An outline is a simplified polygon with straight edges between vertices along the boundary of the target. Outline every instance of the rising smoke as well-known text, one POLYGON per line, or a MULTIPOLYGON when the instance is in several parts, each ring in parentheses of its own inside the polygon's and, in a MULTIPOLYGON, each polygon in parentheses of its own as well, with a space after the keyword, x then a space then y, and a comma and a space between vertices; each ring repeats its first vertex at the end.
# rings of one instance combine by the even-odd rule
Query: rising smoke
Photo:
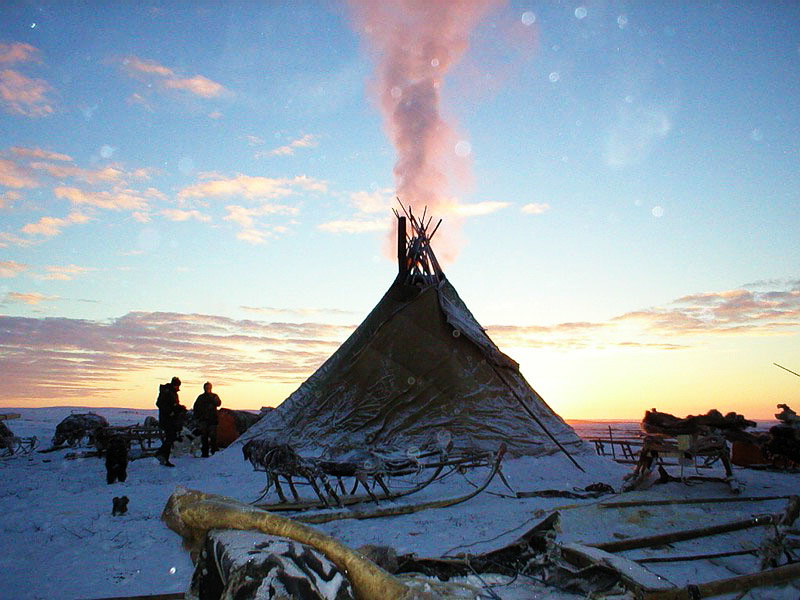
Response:
POLYGON ((367 41, 376 58, 375 92, 378 97, 386 128, 397 155, 394 173, 397 194, 403 203, 411 205, 418 214, 427 205, 429 214, 440 215, 451 207, 454 189, 462 182, 469 179, 469 161, 456 148, 458 138, 453 128, 443 119, 441 108, 441 92, 444 75, 461 59, 468 47, 470 33, 482 16, 495 6, 502 4, 502 0, 396 0, 389 2, 370 0, 350 0, 349 4, 357 30, 367 41))

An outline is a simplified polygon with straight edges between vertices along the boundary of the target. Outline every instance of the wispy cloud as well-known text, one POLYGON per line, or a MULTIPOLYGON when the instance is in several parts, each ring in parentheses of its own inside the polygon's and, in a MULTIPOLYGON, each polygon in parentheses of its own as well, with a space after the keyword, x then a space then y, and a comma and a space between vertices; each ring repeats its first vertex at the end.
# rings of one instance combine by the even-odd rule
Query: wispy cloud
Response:
POLYGON ((46 150, 39 148, 28 148, 15 146, 10 148, 10 151, 14 154, 22 157, 40 159, 55 161, 72 162, 73 160, 71 157, 65 154, 46 150))
POLYGON ((46 266, 43 274, 34 275, 34 279, 49 280, 68 281, 80 276, 84 275, 94 270, 94 269, 71 264, 70 265, 46 266))
POLYGON ((0 103, 7 112, 33 118, 50 116, 54 111, 48 96, 52 89, 48 83, 41 79, 30 78, 12 69, 0 70, 0 103))
POLYGON ((787 289, 759 291, 742 289, 694 294, 677 299, 667 306, 634 311, 621 316, 617 320, 637 321, 651 331, 668 333, 674 335, 711 334, 770 334, 800 331, 800 289, 796 285, 787 289))
POLYGON ((58 198, 69 200, 75 206, 90 206, 107 210, 122 211, 142 211, 147 209, 149 205, 147 198, 140 193, 133 190, 128 190, 88 192, 74 187, 60 186, 53 189, 53 194, 58 198))
POLYGON ((232 177, 227 177, 214 175, 205 181, 188 186, 179 191, 178 197, 182 199, 199 198, 212 198, 216 197, 227 198, 239 197, 251 200, 268 200, 287 197, 296 194, 301 191, 323 193, 327 191, 327 183, 303 175, 292 178, 272 178, 239 174, 232 177))
POLYGON ((30 171, 30 170, 20 166, 12 161, 4 159, 0 159, 0 185, 17 189, 38 187, 40 184, 30 171))
POLYGON ((261 158, 265 156, 284 156, 293 155, 298 148, 305 148, 316 147, 318 144, 318 136, 310 134, 304 134, 303 136, 277 148, 273 149, 268 152, 260 152, 256 154, 255 158, 261 158))
POLYGON ((184 79, 167 79, 163 81, 164 88, 184 90, 201 97, 206 98, 210 98, 218 96, 222 94, 227 90, 222 85, 200 75, 184 79))
POLYGON ((348 199, 348 203, 353 213, 345 218, 331 220, 318 225, 318 229, 331 233, 342 234, 355 234, 375 232, 388 232, 391 227, 391 221, 385 217, 396 200, 392 190, 384 188, 369 192, 359 191, 351 193, 348 199))
POLYGON ((528 203, 521 207, 521 212, 525 214, 537 215, 547 212, 551 209, 550 205, 546 203, 528 203))
POLYGON ((89 221, 89 217, 79 212, 74 211, 65 218, 47 216, 40 218, 37 222, 27 224, 21 228, 21 232, 31 235, 36 235, 46 237, 52 237, 58 235, 64 227, 71 225, 87 223, 89 221))
POLYGON ((37 242, 33 240, 21 237, 15 234, 7 232, 0 232, 0 248, 3 248, 11 246, 22 247, 27 247, 36 244, 37 242))
POLYGON ((18 192, 11 190, 7 190, 7 191, 0 193, 0 210, 8 208, 12 205, 11 204, 21 199, 22 195, 18 192))
POLYGON ((56 296, 50 296, 35 292, 26 293, 14 292, 8 292, 5 297, 4 302, 9 303, 19 303, 34 306, 46 301, 56 300, 56 296))
POLYGON ((495 325, 486 327, 490 334, 501 346, 530 347, 534 348, 547 347, 570 349, 619 347, 624 348, 647 348, 673 350, 694 346, 711 336, 755 336, 796 335, 800 330, 800 281, 774 281, 758 290, 741 289, 694 294, 677 299, 664 306, 632 311, 603 322, 565 323, 548 326, 523 326, 495 325))
POLYGON ((165 209, 158 213, 171 221, 182 222, 190 220, 195 220, 201 222, 210 222, 212 218, 196 210, 170 209, 165 209))
POLYGON ((0 64, 12 64, 22 62, 40 62, 38 49, 29 44, 20 42, 14 42, 12 43, 0 43, 0 64))
MULTIPOLYGON (((204 98, 212 98, 221 96, 230 93, 223 85, 199 74, 189 77, 181 77, 172 69, 154 61, 133 56, 129 56, 120 61, 127 74, 145 78, 163 89, 171 89, 185 91, 193 95, 204 98)), ((144 98, 136 93, 138 103, 143 103, 144 98)))
POLYGON ((30 163, 30 167, 37 170, 45 172, 52 177, 60 179, 69 178, 73 178, 91 184, 111 183, 123 181, 126 175, 125 171, 119 167, 111 165, 91 170, 84 169, 76 166, 49 163, 36 161, 30 163))
POLYGON ((27 265, 13 261, 0 261, 0 277, 7 278, 12 278, 29 269, 28 265, 27 265))
POLYGON ((100 399, 111 390, 120 388, 122 376, 132 373, 178 368, 185 381, 210 376, 229 382, 259 380, 298 384, 314 371, 352 331, 353 327, 313 323, 266 322, 193 314, 134 312, 108 322, 59 318, 27 318, 0 316, 0 329, 3 333, 0 349, 0 370, 4 383, 4 400, 9 401, 73 396, 85 399, 100 399), (71 387, 64 388, 61 383, 69 381, 71 387))

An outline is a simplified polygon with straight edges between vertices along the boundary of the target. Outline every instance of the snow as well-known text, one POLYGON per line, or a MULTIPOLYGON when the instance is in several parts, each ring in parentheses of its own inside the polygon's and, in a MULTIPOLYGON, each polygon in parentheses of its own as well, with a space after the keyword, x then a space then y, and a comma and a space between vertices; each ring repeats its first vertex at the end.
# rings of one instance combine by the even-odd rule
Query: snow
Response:
MULTIPOLYGON (((40 444, 36 452, 0 460, 0 599, 100 598, 183 592, 189 587, 193 565, 180 540, 159 518, 169 496, 179 485, 250 502, 259 496, 265 474, 253 471, 237 444, 206 460, 186 455, 173 457, 176 468, 164 468, 152 457, 130 462, 127 482, 106 485, 104 462, 97 458, 67 459, 68 449, 43 454, 37 451, 48 447, 56 426, 70 412, 97 412, 115 426, 141 423, 156 411, 111 408, 3 408, 22 417, 5 422, 18 437, 38 436, 40 444), (113 496, 129 496, 128 514, 111 516, 113 496)), ((508 489, 496 478, 486 491, 467 502, 452 507, 387 518, 336 521, 316 527, 353 548, 366 544, 390 545, 398 552, 432 557, 463 552, 485 552, 510 543, 556 509, 562 514, 558 541, 585 545, 746 519, 759 514, 783 512, 786 500, 608 508, 600 506, 601 502, 642 499, 728 497, 732 493, 723 483, 707 482, 691 485, 676 483, 654 486, 647 490, 589 500, 560 498, 508 498, 508 489)), ((502 471, 516 492, 552 489, 572 491, 600 481, 619 489, 630 467, 587 452, 576 457, 586 472, 579 472, 562 453, 538 459, 504 460, 502 471)), ((646 568, 680 586, 758 571, 758 559, 751 554, 703 561, 644 564, 646 568)), ((758 528, 677 543, 671 548, 650 548, 619 553, 626 558, 720 552, 758 546, 769 529, 758 528)), ((735 474, 743 486, 742 496, 768 496, 800 493, 800 475, 735 468, 735 474)), ((523 578, 469 578, 470 585, 493 584, 492 593, 506 600, 574 597, 523 578)), ((463 477, 455 474, 402 501, 414 503, 466 494, 472 487, 463 477)), ((745 598, 796 599, 800 593, 800 581, 793 585, 753 590, 745 598)), ((473 484, 481 481, 484 472, 468 475, 473 484)))

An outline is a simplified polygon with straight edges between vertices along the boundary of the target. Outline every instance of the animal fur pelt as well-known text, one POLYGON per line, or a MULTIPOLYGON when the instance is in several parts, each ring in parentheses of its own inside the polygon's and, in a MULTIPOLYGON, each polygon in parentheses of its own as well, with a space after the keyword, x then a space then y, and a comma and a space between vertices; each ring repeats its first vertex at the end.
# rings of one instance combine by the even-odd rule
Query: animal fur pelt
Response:
POLYGON ((710 429, 719 430, 730 441, 752 441, 756 438, 743 430, 757 426, 756 422, 748 420, 742 415, 732 412, 723 416, 717 409, 710 409, 705 415, 691 416, 684 418, 679 418, 667 413, 659 412, 655 408, 646 412, 642 424, 642 429, 646 432, 652 434, 665 434, 673 436, 679 435, 708 434, 710 429))
POLYGON ((293 540, 259 533, 227 530, 213 530, 206 536, 193 574, 189 595, 198 598, 234 598, 238 600, 254 600, 264 598, 302 598, 306 600, 354 600, 355 596, 347 577, 325 556, 306 545, 293 540))

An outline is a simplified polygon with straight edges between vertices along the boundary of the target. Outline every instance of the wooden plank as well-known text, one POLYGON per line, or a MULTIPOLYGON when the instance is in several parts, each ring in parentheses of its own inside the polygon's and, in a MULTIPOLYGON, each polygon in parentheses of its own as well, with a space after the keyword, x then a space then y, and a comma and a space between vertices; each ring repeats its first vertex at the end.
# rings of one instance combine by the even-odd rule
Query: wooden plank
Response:
POLYGON ((0 420, 8 420, 17 419, 21 417, 21 415, 17 413, 0 413, 0 420))
POLYGON ((623 508, 643 506, 677 505, 682 504, 703 504, 707 503, 712 504, 736 502, 755 502, 788 499, 792 497, 789 495, 776 495, 772 496, 756 496, 752 497, 738 496, 674 499, 649 500, 610 502, 598 503, 599 508, 623 508))
POLYGON ((623 557, 606 552, 597 548, 575 543, 570 543, 561 547, 563 558, 574 565, 582 567, 591 564, 596 564, 613 570, 620 578, 626 587, 638 595, 675 590, 675 585, 663 577, 632 561, 623 557))
POLYGON ((800 563, 792 563, 768 570, 740 576, 703 583, 675 589, 649 593, 642 596, 642 600, 679 600, 712 597, 730 593, 741 592, 755 588, 767 586, 774 586, 794 581, 800 578, 800 563))
POLYGON ((612 553, 621 551, 654 546, 741 530, 759 526, 771 525, 777 521, 773 515, 765 515, 744 520, 726 523, 697 529, 676 531, 668 533, 636 538, 625 539, 617 541, 598 544, 593 544, 592 546, 612 553))

